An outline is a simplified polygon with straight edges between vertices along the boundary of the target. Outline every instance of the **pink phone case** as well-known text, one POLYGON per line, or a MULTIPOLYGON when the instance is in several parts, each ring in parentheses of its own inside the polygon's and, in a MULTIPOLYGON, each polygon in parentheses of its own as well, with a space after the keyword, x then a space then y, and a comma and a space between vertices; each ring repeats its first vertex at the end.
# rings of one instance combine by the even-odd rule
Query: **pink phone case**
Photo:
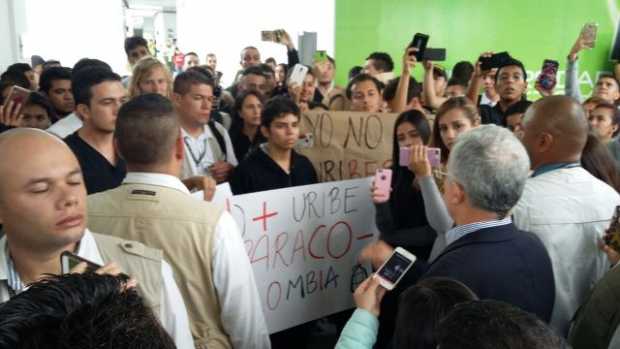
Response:
POLYGON ((411 148, 407 147, 402 147, 400 148, 399 159, 399 165, 402 167, 408 167, 410 163, 411 153, 411 148))
POLYGON ((441 149, 439 148, 432 148, 432 147, 427 149, 427 156, 432 167, 436 167, 440 166, 441 162, 441 149))
POLYGON ((392 174, 392 170, 388 169, 379 169, 376 171, 374 183, 375 183, 376 190, 382 192, 388 197, 390 196, 391 182, 392 174))

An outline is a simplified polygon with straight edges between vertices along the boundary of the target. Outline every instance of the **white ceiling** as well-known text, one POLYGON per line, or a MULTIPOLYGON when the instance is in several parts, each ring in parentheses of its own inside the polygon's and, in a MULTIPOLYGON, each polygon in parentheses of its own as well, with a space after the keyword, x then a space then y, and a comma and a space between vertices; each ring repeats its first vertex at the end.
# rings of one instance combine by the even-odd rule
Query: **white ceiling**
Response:
POLYGON ((126 6, 132 9, 153 8, 165 8, 167 9, 176 8, 176 0, 124 0, 126 6))

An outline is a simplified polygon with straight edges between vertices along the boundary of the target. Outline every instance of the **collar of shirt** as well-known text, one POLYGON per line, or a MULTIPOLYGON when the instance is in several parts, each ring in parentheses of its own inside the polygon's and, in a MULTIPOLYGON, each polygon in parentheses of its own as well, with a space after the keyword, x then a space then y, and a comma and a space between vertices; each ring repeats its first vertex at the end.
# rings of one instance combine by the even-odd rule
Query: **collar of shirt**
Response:
MULTIPOLYGON (((8 244, 5 235, 0 240, 0 281, 5 280, 10 288, 17 294, 25 290, 26 288, 23 284, 19 275, 14 266, 12 259, 8 250, 8 244)), ((79 243, 78 248, 77 255, 99 265, 103 265, 103 260, 97 247, 96 242, 91 232, 87 229, 86 229, 82 238, 79 243)))
POLYGON ((214 137, 210 129, 206 123, 204 126, 203 124, 203 131, 199 136, 195 138, 182 128, 181 129, 182 135, 184 139, 189 138, 189 139, 192 143, 194 142, 199 143, 203 143, 205 139, 213 138, 214 137))
POLYGON ((494 220, 478 222, 457 226, 449 230, 446 234, 446 241, 447 245, 449 245, 463 237, 474 232, 482 229, 501 226, 511 224, 512 220, 510 216, 508 216, 501 220, 494 220))
POLYGON ((534 170, 531 176, 531 177, 535 177, 543 174, 546 173, 561 169, 565 169, 579 167, 581 166, 579 162, 565 162, 563 163, 559 163, 545 164, 540 166, 534 170))
POLYGON ((191 194, 187 188, 177 177, 170 175, 158 173, 134 172, 128 172, 122 184, 143 184, 159 186, 175 189, 187 194, 191 194))

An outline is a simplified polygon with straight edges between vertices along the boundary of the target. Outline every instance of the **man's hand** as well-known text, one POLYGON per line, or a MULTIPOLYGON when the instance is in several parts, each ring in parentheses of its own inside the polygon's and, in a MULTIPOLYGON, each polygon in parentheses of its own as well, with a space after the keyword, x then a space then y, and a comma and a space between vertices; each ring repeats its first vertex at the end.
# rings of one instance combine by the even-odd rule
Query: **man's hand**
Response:
POLYGON ((542 97, 546 97, 551 96, 554 94, 554 88, 550 89, 552 90, 547 90, 542 87, 538 81, 537 81, 535 85, 535 88, 539 93, 542 97))
POLYGON ((482 63, 480 62, 480 58, 490 58, 495 53, 491 51, 489 51, 481 53, 475 65, 474 73, 474 77, 482 79, 490 70, 482 70, 482 63))
POLYGON ((379 240, 370 244, 363 249, 358 259, 360 263, 364 263, 370 261, 373 267, 377 269, 393 254, 394 248, 389 245, 385 242, 381 240, 379 240))
POLYGON ((216 180, 211 177, 207 176, 195 176, 186 179, 182 181, 187 188, 191 191, 203 191, 203 197, 205 201, 210 201, 212 200, 216 190, 216 180))
POLYGON ((224 182, 229 178, 230 174, 234 168, 231 164, 225 161, 216 161, 213 165, 209 167, 209 171, 212 176, 218 184, 224 182))
POLYGON ((578 53, 588 47, 586 44, 586 41, 582 38, 581 34, 580 34, 571 49, 568 56, 569 61, 572 62, 576 61, 578 57, 578 53))
POLYGON ((281 29, 276 31, 278 36, 279 36, 279 43, 280 43, 286 46, 288 50, 290 50, 294 49, 294 46, 291 39, 289 35, 284 29, 281 29))
POLYGON ((368 311, 375 316, 378 317, 380 313, 380 304, 382 299, 386 292, 386 289, 382 287, 376 279, 375 279, 373 274, 358 286, 358 287, 355 291, 353 296, 357 307, 368 311))
MULTIPOLYGON (((118 264, 114 262, 109 262, 95 271, 96 274, 101 275, 106 275, 117 276, 121 274, 122 272, 118 264)), ((81 274, 87 271, 87 262, 81 262, 69 271, 72 273, 76 273, 81 274)), ((138 283, 134 278, 130 278, 125 285, 125 289, 135 288, 138 283)))
POLYGON ((432 170, 430 162, 427 155, 428 147, 421 145, 414 145, 411 149, 411 156, 410 160, 409 169, 411 171, 415 174, 417 178, 427 177, 432 175, 432 170))
POLYGON ((15 103, 12 99, 5 105, 0 105, 0 123, 5 124, 3 125, 10 126, 19 127, 23 118, 23 114, 21 112, 23 105, 20 103, 15 103))

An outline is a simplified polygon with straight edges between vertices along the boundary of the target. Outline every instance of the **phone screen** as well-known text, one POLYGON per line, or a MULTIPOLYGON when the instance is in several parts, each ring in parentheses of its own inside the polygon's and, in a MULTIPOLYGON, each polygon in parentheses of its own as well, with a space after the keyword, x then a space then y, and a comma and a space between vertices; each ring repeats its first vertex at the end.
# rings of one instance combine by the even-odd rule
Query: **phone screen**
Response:
POLYGON ((547 90, 551 90, 555 87, 557 79, 556 78, 557 72, 560 64, 556 61, 550 60, 545 60, 542 67, 541 72, 537 80, 543 89, 547 90))
POLYGON ((409 267, 413 262, 413 261, 406 257, 395 251, 388 261, 385 264, 377 273, 378 275, 392 283, 396 283, 409 267))

